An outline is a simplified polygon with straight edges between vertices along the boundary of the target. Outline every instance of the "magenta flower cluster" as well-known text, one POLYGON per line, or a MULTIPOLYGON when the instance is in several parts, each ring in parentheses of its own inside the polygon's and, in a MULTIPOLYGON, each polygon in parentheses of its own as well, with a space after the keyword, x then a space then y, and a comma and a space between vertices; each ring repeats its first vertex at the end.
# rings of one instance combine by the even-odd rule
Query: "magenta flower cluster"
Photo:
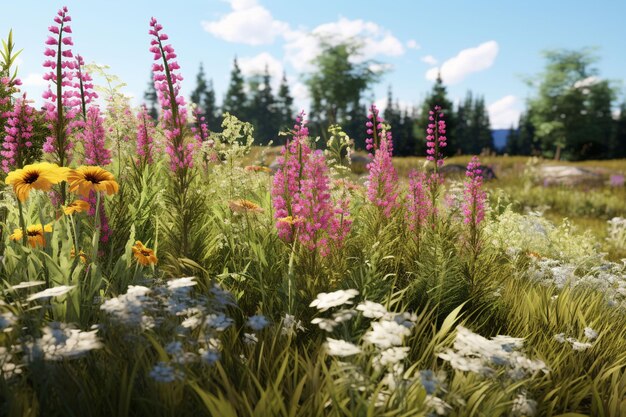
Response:
POLYGON ((25 93, 22 98, 17 99, 15 103, 12 111, 6 114, 5 135, 3 139, 1 155, 2 155, 2 167, 3 171, 8 173, 12 169, 23 167, 23 151, 27 148, 33 147, 31 140, 33 132, 34 109, 28 104, 25 93))
POLYGON ((141 109, 137 116, 138 122, 136 138, 136 150, 137 154, 144 163, 152 164, 154 160, 154 139, 156 132, 153 120, 149 115, 145 104, 141 109))
POLYGON ((100 110, 98 106, 90 106, 87 111, 83 130, 81 134, 85 155, 85 164, 90 165, 94 165, 105 166, 111 163, 111 151, 106 148, 104 121, 100 114, 100 110))
POLYGON ((177 56, 171 44, 162 43, 169 39, 167 34, 160 32, 163 28, 153 16, 150 22, 149 34, 153 36, 151 43, 150 52, 154 53, 154 60, 159 62, 155 62, 152 68, 155 87, 162 109, 162 123, 167 141, 166 150, 170 158, 170 167, 174 172, 193 167, 193 152, 195 147, 194 143, 185 144, 183 130, 187 122, 187 116, 184 97, 180 93, 180 83, 183 79, 182 75, 178 72, 181 68, 176 60, 177 56))
POLYGON ((19 92, 18 86, 22 84, 21 80, 18 78, 12 79, 9 77, 5 76, 0 78, 0 121, 7 118, 8 116, 5 112, 7 113, 11 111, 12 104, 11 99, 12 94, 19 92))
POLYGON ((429 196, 429 187, 426 175, 424 172, 412 170, 409 174, 409 187, 407 196, 405 218, 411 231, 419 231, 421 227, 425 225, 427 219, 431 211, 431 202, 429 196))
MULTIPOLYGON (((382 123, 382 118, 378 116, 378 112, 375 106, 371 106, 372 111, 369 115, 369 124, 373 120, 377 121, 376 133, 373 137, 378 137, 381 141, 377 144, 374 142, 371 143, 374 153, 373 160, 366 166, 369 172, 367 190, 367 197, 373 204, 380 208, 386 217, 390 217, 393 210, 398 207, 398 194, 397 190, 398 176, 392 162, 392 155, 393 145, 391 132, 386 132, 382 123)), ((368 128, 368 132, 373 129, 368 128)))
POLYGON ((209 136, 209 131, 206 122, 205 117, 203 116, 199 107, 196 107, 193 112, 194 118, 194 126, 190 129, 194 135, 194 137, 199 144, 208 140, 209 136))
POLYGON ((427 129, 426 143, 427 147, 426 154, 427 152, 427 159, 431 161, 436 161, 437 166, 440 167, 444 165, 442 149, 447 146, 446 129, 446 124, 443 119, 444 115, 440 106, 436 105, 433 110, 429 111, 429 123, 427 129))
POLYGON ((311 153, 305 161, 302 171, 302 178, 299 192, 295 195, 293 203, 293 216, 302 220, 297 223, 299 241, 309 250, 319 249, 321 255, 325 256, 330 252, 327 232, 332 224, 331 220, 334 214, 329 185, 328 168, 322 151, 318 150, 311 153))
POLYGON ((45 42, 46 46, 44 53, 46 59, 42 65, 49 70, 43 75, 44 80, 49 81, 55 85, 55 92, 48 84, 48 88, 43 94, 44 100, 50 100, 44 104, 46 120, 52 135, 47 137, 43 147, 45 153, 56 153, 60 163, 65 164, 70 161, 73 145, 69 139, 72 129, 78 125, 74 118, 80 110, 81 101, 79 92, 73 89, 77 66, 76 62, 73 58, 73 54, 69 47, 73 45, 72 37, 66 35, 73 33, 68 23, 71 19, 67 7, 63 7, 53 19, 56 24, 48 27, 50 34, 45 42))
POLYGON ((308 132, 304 118, 304 111, 297 117, 294 127, 294 134, 292 140, 287 142, 281 150, 281 156, 277 158, 277 162, 280 168, 274 176, 272 188, 272 198, 274 209, 274 216, 278 220, 277 224, 278 234, 280 238, 286 241, 291 241, 293 237, 294 225, 280 219, 295 216, 292 205, 294 198, 300 191, 301 171, 303 160, 307 159, 311 151, 307 142, 308 132))
POLYGON ((477 226, 481 223, 484 218, 485 212, 486 193, 482 188, 483 180, 482 171, 478 157, 474 156, 468 164, 466 172, 466 178, 464 189, 464 200, 462 204, 462 209, 465 223, 477 226))

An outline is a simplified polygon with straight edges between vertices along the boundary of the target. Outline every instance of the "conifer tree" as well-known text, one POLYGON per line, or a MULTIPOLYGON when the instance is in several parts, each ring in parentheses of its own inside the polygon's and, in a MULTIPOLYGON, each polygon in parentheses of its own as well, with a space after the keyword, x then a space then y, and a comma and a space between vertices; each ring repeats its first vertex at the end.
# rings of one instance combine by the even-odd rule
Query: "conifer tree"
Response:
POLYGON ((233 68, 231 72, 230 83, 224 98, 222 108, 224 113, 228 112, 229 113, 244 121, 248 118, 246 94, 244 88, 244 78, 240 68, 236 56, 233 62, 233 68))

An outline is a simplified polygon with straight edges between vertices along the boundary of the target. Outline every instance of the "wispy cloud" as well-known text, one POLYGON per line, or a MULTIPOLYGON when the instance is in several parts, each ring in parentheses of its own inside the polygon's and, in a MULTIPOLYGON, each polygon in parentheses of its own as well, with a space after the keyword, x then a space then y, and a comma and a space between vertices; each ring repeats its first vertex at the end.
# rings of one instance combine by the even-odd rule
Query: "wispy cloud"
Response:
POLYGON ((488 105, 488 112, 492 129, 506 129, 512 126, 517 126, 521 112, 521 104, 516 96, 512 95, 508 95, 488 105))
POLYGON ((437 78, 437 75, 440 71, 444 82, 448 84, 456 84, 464 80, 469 74, 485 70, 492 66, 499 51, 499 47, 497 42, 492 40, 484 43, 476 47, 464 49, 455 56, 447 60, 439 67, 429 69, 426 73, 426 79, 433 81, 437 78))

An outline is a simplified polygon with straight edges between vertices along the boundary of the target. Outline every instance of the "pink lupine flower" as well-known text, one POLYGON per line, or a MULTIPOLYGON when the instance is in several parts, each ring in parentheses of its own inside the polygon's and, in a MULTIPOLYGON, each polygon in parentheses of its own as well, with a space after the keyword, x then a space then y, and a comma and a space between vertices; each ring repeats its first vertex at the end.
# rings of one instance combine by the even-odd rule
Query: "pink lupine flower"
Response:
POLYGON ((372 112, 368 118, 377 121, 376 132, 372 139, 378 137, 380 141, 379 144, 372 140, 370 149, 374 149, 374 154, 373 159, 367 166, 369 173, 368 179, 367 194, 368 199, 375 205, 380 208, 386 217, 390 217, 393 210, 398 207, 397 199, 398 197, 396 186, 398 179, 397 173, 392 162, 392 151, 393 147, 391 135, 391 132, 386 132, 382 123, 382 119, 377 114, 376 108, 372 105, 372 112))
POLYGON ((328 168, 322 151, 318 150, 308 155, 302 167, 302 178, 299 192, 294 196, 292 207, 294 217, 302 220, 297 224, 299 241, 308 249, 312 251, 318 249, 322 256, 326 256, 329 252, 329 241, 328 232, 334 212, 329 187, 328 168))
POLYGON ((156 131, 153 121, 149 115, 146 106, 144 105, 137 116, 138 121, 136 139, 137 137, 136 146, 136 151, 142 164, 153 164, 154 146, 154 139, 156 131))
POLYGON ((85 153, 85 165, 92 165, 105 166, 111 163, 111 151, 106 148, 105 137, 104 121, 100 114, 100 110, 98 106, 91 106, 87 111, 86 120, 83 131, 81 134, 85 153))
POLYGON ((462 204, 462 209, 465 223, 469 224, 473 227, 477 227, 481 223, 484 218, 485 211, 486 193, 482 188, 483 178, 478 157, 474 156, 467 167, 466 176, 467 178, 464 185, 464 200, 462 204))
POLYGON ((34 109, 28 103, 26 99, 26 94, 21 98, 16 100, 13 111, 8 113, 5 125, 5 134, 2 145, 2 150, 0 153, 2 156, 2 169, 7 173, 13 169, 24 167, 24 149, 32 147, 31 138, 33 134, 34 109))
MULTIPOLYGON (((106 213, 103 199, 101 198, 99 208, 100 230, 100 243, 106 243, 110 239, 111 233, 106 213)), ((90 209, 89 207, 88 215, 95 218, 96 212, 97 201, 97 197, 94 191, 91 191, 87 199, 84 200, 89 203, 90 209)))
POLYGON ((438 172, 438 168, 444 165, 442 149, 447 146, 446 129, 446 125, 443 119, 444 115, 440 106, 436 105, 433 110, 429 111, 429 122, 427 129, 426 143, 427 147, 426 151, 428 160, 437 162, 436 163, 435 171, 438 172))
POLYGON ((409 189, 407 194, 406 209, 405 217, 408 224, 409 230, 419 232, 422 226, 424 226, 430 212, 430 202, 428 194, 428 184, 426 174, 423 172, 419 172, 412 170, 409 174, 409 189))
POLYGON ((47 137, 43 147, 44 152, 54 154, 57 163, 63 167, 71 161, 73 145, 69 139, 72 130, 81 123, 74 120, 80 109, 80 93, 70 88, 74 86, 75 71, 76 67, 74 61, 69 59, 73 56, 70 49, 64 49, 64 46, 73 46, 71 38, 62 36, 66 33, 72 33, 67 24, 71 19, 67 12, 67 6, 57 12, 54 20, 58 26, 50 26, 49 31, 55 36, 49 36, 45 43, 50 46, 55 46, 55 48, 46 48, 44 54, 48 58, 52 58, 56 60, 46 59, 43 66, 51 70, 44 74, 44 80, 51 81, 54 86, 54 91, 50 85, 43 95, 44 100, 49 100, 44 105, 46 121, 52 134, 47 137))
POLYGON ((196 146, 192 143, 184 143, 184 130, 187 120, 184 97, 180 93, 180 82, 184 78, 176 71, 181 68, 175 60, 176 56, 174 49, 170 44, 163 44, 163 41, 168 39, 167 35, 160 32, 163 28, 154 17, 150 22, 150 29, 149 33, 152 37, 150 50, 154 55, 155 62, 159 60, 163 62, 153 64, 153 68, 155 88, 162 108, 162 122, 167 142, 166 151, 170 157, 170 168, 175 172, 193 167, 193 151, 196 146))
MULTIPOLYGON (((73 83, 73 87, 77 90, 84 122, 87 118, 87 105, 91 103, 94 100, 98 98, 98 94, 93 90, 94 86, 90 74, 82 69, 85 64, 82 55, 76 55, 76 61, 75 65, 77 82, 73 83)), ((71 51, 67 51, 70 52, 70 58, 71 56, 71 51)))
POLYGON ((335 205, 333 215, 329 229, 329 237, 334 243, 336 247, 341 248, 351 229, 352 221, 350 210, 350 200, 348 196, 342 196, 335 205))
POLYGON ((209 138, 209 133, 205 118, 202 114, 200 108, 196 107, 193 111, 194 119, 194 125, 191 130, 194 135, 194 137, 199 144, 208 140, 209 138))
POLYGON ((388 141, 388 150, 391 154, 393 151, 393 146, 391 138, 391 131, 384 132, 383 118, 379 115, 379 111, 373 103, 370 108, 370 112, 368 115, 368 120, 366 123, 366 132, 368 136, 366 138, 366 148, 369 152, 369 156, 373 158, 375 150, 380 148, 381 139, 384 135, 388 141))
POLYGON ((281 150, 281 156, 277 158, 279 168, 274 176, 272 188, 272 199, 279 237, 286 241, 291 241, 293 237, 295 214, 292 206, 295 196, 299 193, 302 174, 303 163, 311 152, 308 142, 308 130, 304 116, 304 111, 297 118, 294 127, 294 132, 293 139, 285 144, 281 150), (281 221, 281 219, 292 218, 291 222, 281 221))

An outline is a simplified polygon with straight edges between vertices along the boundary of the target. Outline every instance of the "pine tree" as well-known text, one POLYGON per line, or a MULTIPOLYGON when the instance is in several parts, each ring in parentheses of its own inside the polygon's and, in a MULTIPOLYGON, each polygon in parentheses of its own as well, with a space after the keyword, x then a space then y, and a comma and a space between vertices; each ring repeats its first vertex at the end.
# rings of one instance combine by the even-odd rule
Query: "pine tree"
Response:
POLYGON ((293 107, 293 103, 294 99, 291 95, 285 72, 283 74, 277 95, 276 106, 278 117, 278 122, 279 130, 287 129, 293 125, 295 114, 293 107))
POLYGON ((237 58, 235 56, 233 63, 233 68, 231 72, 231 77, 229 86, 223 101, 222 109, 224 113, 228 112, 240 119, 245 120, 248 118, 248 114, 246 106, 247 102, 247 98, 244 89, 244 78, 242 73, 238 64, 237 58))
POLYGON ((144 93, 144 99, 148 105, 148 113, 153 120, 157 121, 159 116, 157 108, 158 100, 157 93, 154 84, 153 75, 151 71, 150 81, 146 90, 144 93))
POLYGON ((483 97, 478 97, 474 102, 472 112, 472 120, 471 125, 472 137, 470 153, 476 155, 481 153, 486 150, 493 150, 493 139, 491 131, 489 116, 485 104, 483 97))
POLYGON ((262 76, 254 76, 250 79, 249 84, 251 95, 251 100, 248 107, 250 120, 255 125, 255 137, 259 144, 266 144, 277 137, 278 129, 278 116, 276 108, 276 102, 271 90, 271 78, 267 65, 262 76))
POLYGON ((192 92, 190 98, 191 102, 195 104, 196 106, 200 106, 204 96, 207 92, 207 83, 205 77, 202 63, 200 63, 199 70, 196 79, 196 88, 192 92))
POLYGON ((608 156, 611 158, 626 158, 626 101, 621 104, 620 109, 620 113, 614 124, 613 137, 611 143, 610 155, 608 156))
POLYGON ((221 126, 218 110, 216 105, 216 101, 215 92, 212 79, 209 79, 206 92, 202 101, 202 107, 204 111, 204 114, 208 129, 211 131, 216 131, 221 126))

